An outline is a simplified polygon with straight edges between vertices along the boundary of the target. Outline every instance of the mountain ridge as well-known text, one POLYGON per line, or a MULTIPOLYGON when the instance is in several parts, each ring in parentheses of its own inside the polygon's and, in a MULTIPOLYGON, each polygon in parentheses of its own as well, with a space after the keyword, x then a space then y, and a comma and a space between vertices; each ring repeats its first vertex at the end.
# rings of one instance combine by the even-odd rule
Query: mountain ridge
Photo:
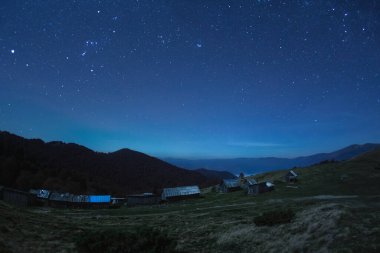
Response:
POLYGON ((380 149, 380 144, 374 143, 367 143, 363 144, 353 144, 338 150, 330 152, 318 153, 307 156, 302 156, 291 158, 270 157, 244 158, 207 159, 189 159, 167 158, 161 158, 164 160, 172 164, 185 168, 190 169, 203 168, 215 170, 226 170, 236 175, 241 172, 248 174, 254 174, 267 171, 297 167, 307 166, 327 160, 333 160, 340 161, 349 159, 372 150, 380 149))
POLYGON ((45 188, 60 191, 66 191, 74 193, 115 193, 119 195, 130 193, 153 192, 158 193, 162 188, 196 184, 202 186, 212 185, 218 182, 219 178, 211 178, 197 172, 177 167, 159 159, 127 148, 109 153, 96 152, 86 147, 73 143, 66 143, 58 141, 45 142, 39 139, 27 139, 5 131, 0 131, 0 184, 7 186, 25 190, 32 188, 45 188))

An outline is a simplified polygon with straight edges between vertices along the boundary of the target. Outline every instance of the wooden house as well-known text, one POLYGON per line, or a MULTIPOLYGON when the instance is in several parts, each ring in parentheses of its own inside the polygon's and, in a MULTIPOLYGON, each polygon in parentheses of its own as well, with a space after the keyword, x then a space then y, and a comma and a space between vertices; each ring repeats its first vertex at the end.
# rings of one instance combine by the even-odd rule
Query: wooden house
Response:
POLYGON ((267 192, 274 190, 274 184, 273 184, 270 182, 260 182, 262 183, 258 183, 250 185, 249 185, 248 189, 247 194, 252 195, 256 195, 267 192))
POLYGON ((296 173, 292 170, 290 170, 285 176, 285 178, 286 182, 290 183, 294 183, 297 182, 298 174, 296 173))
POLYGON ((241 184, 241 188, 242 188, 246 191, 248 191, 249 187, 258 183, 257 182, 255 179, 251 178, 244 178, 244 179, 241 184))
POLYGON ((162 193, 161 196, 161 200, 166 201, 172 201, 185 199, 190 198, 199 197, 200 195, 200 190, 198 186, 181 186, 183 187, 168 188, 164 188, 162 193))
POLYGON ((220 191, 224 193, 236 191, 241 189, 241 185, 240 180, 239 178, 235 179, 223 179, 219 187, 220 191))
POLYGON ((21 207, 25 207, 30 206, 34 203, 34 196, 28 192, 26 192, 18 190, 5 187, 1 189, 1 199, 5 202, 21 207))

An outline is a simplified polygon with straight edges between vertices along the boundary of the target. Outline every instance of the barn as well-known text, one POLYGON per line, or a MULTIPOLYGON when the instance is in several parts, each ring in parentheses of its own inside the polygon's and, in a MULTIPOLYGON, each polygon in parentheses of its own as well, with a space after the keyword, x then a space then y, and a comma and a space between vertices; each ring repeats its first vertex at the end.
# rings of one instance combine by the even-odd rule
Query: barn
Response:
POLYGON ((258 183, 251 185, 249 185, 247 194, 252 195, 256 195, 267 192, 274 190, 274 184, 273 184, 270 182, 260 182, 262 183, 258 183))
POLYGON ((30 206, 33 204, 34 200, 34 196, 28 192, 26 192, 18 190, 5 187, 1 189, 1 199, 5 202, 21 207, 25 207, 30 206))
POLYGON ((236 179, 223 179, 219 187, 220 191, 224 193, 236 191, 241 189, 240 179, 238 178, 236 179))
POLYGON ((296 183, 298 179, 296 178, 298 178, 298 174, 296 173, 292 170, 290 170, 285 176, 285 178, 286 182, 291 183, 296 183))
POLYGON ((189 198, 198 197, 200 196, 200 190, 198 186, 181 186, 183 187, 168 188, 164 188, 160 198, 164 201, 172 201, 185 199, 189 198))
POLYGON ((160 197, 152 193, 144 193, 142 194, 128 195, 127 200, 127 204, 128 206, 147 205, 151 205, 158 204, 160 201, 160 197))

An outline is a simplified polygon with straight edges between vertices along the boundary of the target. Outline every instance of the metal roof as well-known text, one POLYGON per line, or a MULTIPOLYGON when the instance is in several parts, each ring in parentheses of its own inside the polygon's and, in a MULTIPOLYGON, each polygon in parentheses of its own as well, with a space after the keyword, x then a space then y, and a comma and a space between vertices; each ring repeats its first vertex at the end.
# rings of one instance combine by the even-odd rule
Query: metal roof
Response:
POLYGON ((106 203, 111 201, 111 196, 109 195, 89 195, 88 198, 88 202, 93 203, 106 203))
POLYGON ((49 197, 49 200, 58 201, 62 201, 71 202, 72 200, 73 195, 69 193, 60 193, 52 192, 49 197))
POLYGON ((50 191, 48 190, 42 189, 39 189, 35 190, 30 190, 30 193, 34 194, 38 198, 48 199, 50 194, 50 191))
POLYGON ((162 198, 165 199, 169 197, 184 196, 199 194, 200 194, 200 190, 198 186, 181 186, 183 187, 168 188, 164 188, 162 194, 162 198))
POLYGON ((227 188, 231 188, 240 187, 240 179, 223 179, 223 183, 227 188))
POLYGON ((257 184, 257 181, 255 179, 251 178, 246 178, 246 181, 248 185, 252 185, 257 184))
POLYGON ((86 195, 74 195, 72 198, 72 202, 89 202, 88 200, 88 196, 86 195))

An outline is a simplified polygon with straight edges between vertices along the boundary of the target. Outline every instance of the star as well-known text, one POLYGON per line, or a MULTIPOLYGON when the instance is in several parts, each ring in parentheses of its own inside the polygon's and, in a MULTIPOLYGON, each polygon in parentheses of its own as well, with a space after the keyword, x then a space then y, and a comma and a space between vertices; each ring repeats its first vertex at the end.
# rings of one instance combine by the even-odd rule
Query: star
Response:
POLYGON ((12 49, 10 50, 13 55, 15 52, 15 51, 16 50, 12 49))

